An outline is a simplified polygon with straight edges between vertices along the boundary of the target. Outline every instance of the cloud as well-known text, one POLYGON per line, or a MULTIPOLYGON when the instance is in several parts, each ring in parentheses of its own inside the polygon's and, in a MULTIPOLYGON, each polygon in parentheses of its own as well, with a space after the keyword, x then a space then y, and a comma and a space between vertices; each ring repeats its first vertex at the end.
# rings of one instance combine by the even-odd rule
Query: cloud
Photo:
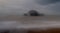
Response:
POLYGON ((55 15, 60 15, 60 0, 36 0, 36 3, 40 5, 45 6, 45 9, 51 12, 52 14, 50 15, 54 14, 55 15))
MULTIPOLYGON (((33 10, 37 10, 38 12, 46 14, 46 15, 60 15, 59 11, 60 12, 60 0, 50 0, 48 1, 48 0, 44 0, 44 1, 42 0, 39 1, 43 3, 38 4, 36 2, 34 2, 35 0, 33 1, 33 0, 27 1, 24 6, 24 8, 31 10, 32 8, 33 10), (42 4, 45 3, 45 5, 42 4)), ((37 0, 36 0, 37 1, 37 0)))
POLYGON ((1 6, 0 10, 0 14, 3 15, 11 15, 9 14, 13 15, 11 14, 16 15, 23 15, 24 13, 29 11, 30 10, 36 10, 40 13, 43 13, 47 15, 58 15, 59 14, 60 15, 59 11, 60 13, 60 0, 39 0, 39 3, 38 0, 7 0, 9 1, 5 0, 6 2, 7 3, 1 2, 4 4, 0 4, 1 5, 0 8, 1 6), (37 2, 38 2, 38 3, 37 4, 37 2), (2 7, 2 5, 3 5, 3 6, 2 7))
POLYGON ((60 0, 36 0, 37 3, 43 5, 52 4, 58 2, 60 2, 60 0))

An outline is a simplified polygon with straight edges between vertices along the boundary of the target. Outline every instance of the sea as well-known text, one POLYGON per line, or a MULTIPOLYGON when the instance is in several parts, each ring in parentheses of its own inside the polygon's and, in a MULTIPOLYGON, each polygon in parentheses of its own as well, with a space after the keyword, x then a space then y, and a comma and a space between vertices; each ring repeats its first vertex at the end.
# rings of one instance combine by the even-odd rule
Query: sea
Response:
POLYGON ((20 31, 22 32, 23 30, 25 32, 29 29, 41 29, 46 30, 48 28, 60 28, 60 17, 58 16, 49 16, 51 17, 47 16, 20 16, 16 17, 18 16, 14 17, 13 16, 11 17, 1 17, 0 22, 0 30, 4 31, 2 30, 7 30, 14 31, 12 30, 17 31, 21 30, 20 31))

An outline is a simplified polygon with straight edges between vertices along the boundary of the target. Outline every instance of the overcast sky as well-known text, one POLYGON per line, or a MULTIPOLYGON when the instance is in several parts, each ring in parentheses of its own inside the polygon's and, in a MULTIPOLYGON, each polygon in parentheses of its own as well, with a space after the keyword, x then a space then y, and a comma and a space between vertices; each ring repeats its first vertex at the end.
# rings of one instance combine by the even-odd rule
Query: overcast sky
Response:
POLYGON ((41 13, 43 13, 47 15, 60 15, 60 0, 0 0, 0 15, 6 15, 13 14, 18 15, 18 14, 22 15, 24 13, 28 12, 30 10, 36 10, 41 13))

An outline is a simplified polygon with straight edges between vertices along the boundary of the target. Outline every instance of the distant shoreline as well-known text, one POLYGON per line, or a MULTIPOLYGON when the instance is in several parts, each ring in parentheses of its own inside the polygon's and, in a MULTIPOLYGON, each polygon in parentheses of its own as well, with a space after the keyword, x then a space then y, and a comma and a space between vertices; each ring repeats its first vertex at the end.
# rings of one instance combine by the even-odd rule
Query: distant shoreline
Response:
POLYGON ((40 20, 42 19, 45 20, 43 19, 48 20, 60 20, 60 16, 2 16, 4 17, 0 17, 0 20, 20 20, 18 21, 23 20, 40 20))

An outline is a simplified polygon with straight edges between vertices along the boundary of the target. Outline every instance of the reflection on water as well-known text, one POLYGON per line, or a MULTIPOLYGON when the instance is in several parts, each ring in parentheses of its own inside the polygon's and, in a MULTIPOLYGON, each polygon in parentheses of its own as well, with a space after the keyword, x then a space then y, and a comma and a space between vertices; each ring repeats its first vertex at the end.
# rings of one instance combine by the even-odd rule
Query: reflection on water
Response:
POLYGON ((60 21, 60 17, 55 18, 57 17, 12 17, 14 18, 10 17, 8 18, 6 17, 1 19, 0 20, 1 20, 0 23, 0 30, 17 30, 21 29, 22 31, 20 32, 25 31, 24 29, 37 28, 43 29, 50 28, 55 28, 60 26, 60 22, 59 19, 60 21))
POLYGON ((53 25, 51 26, 56 25, 60 25, 60 21, 24 21, 26 22, 20 21, 4 21, 0 22, 0 29, 5 29, 3 28, 7 29, 12 28, 23 27, 21 28, 28 27, 37 27, 48 26, 53 25))

